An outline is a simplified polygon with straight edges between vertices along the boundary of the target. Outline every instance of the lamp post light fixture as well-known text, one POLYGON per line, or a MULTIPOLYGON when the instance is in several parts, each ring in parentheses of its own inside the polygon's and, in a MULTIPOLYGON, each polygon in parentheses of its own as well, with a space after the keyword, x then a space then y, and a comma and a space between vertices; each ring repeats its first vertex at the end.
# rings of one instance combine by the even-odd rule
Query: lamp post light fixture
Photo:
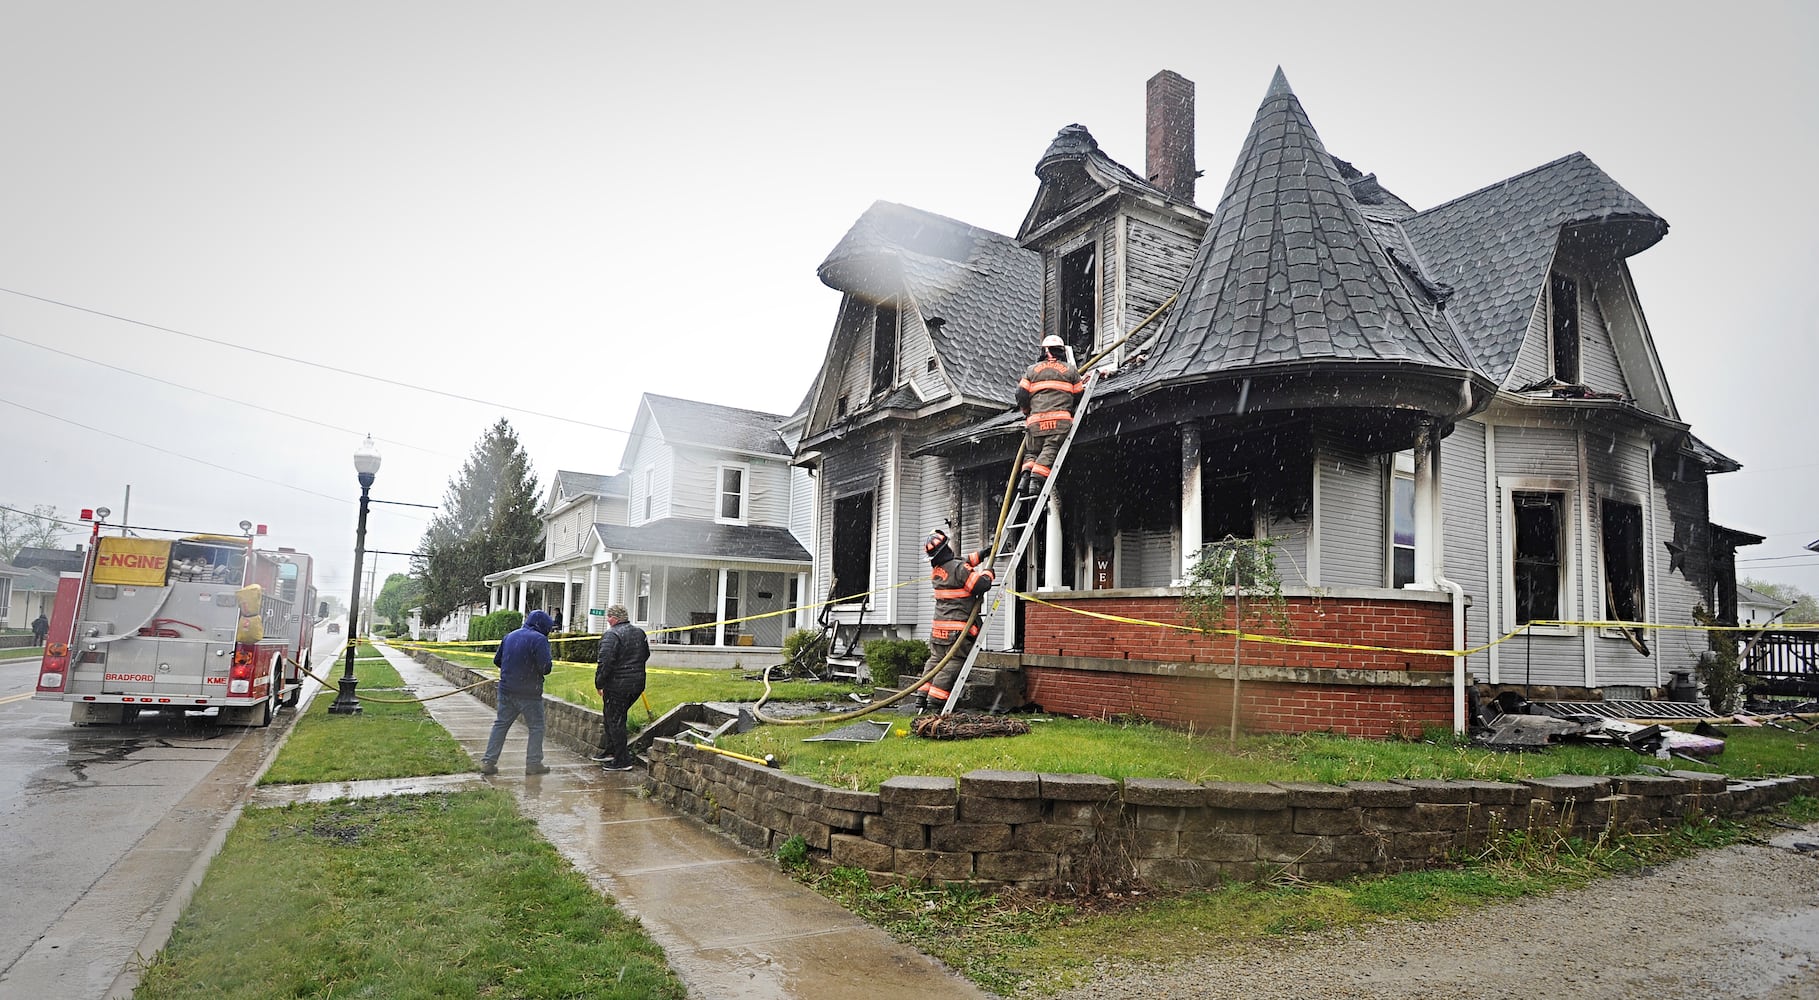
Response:
POLYGON ((359 714, 362 710, 356 695, 357 681, 354 672, 355 653, 357 649, 361 578, 367 518, 370 502, 370 490, 380 466, 381 458, 369 433, 352 457, 361 489, 358 516, 352 591, 350 603, 344 674, 339 680, 337 697, 328 710, 330 714, 359 714))

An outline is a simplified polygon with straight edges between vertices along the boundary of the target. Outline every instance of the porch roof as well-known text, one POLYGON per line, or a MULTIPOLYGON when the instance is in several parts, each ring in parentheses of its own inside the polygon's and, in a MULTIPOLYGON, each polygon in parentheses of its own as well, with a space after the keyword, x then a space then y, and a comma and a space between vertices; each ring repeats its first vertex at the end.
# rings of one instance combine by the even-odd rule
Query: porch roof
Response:
POLYGON ((672 517, 634 526, 597 523, 592 526, 599 546, 614 553, 749 562, 775 562, 808 565, 812 558, 787 528, 777 526, 720 524, 697 519, 672 517))

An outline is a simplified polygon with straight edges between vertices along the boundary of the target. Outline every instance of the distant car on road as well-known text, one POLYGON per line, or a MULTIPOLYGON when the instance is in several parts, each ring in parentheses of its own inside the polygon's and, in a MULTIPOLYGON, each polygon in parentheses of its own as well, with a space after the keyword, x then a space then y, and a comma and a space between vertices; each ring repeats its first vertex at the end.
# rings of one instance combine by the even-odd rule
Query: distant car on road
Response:
POLYGON ((341 627, 338 623, 332 622, 328 624, 327 630, 329 634, 339 634, 341 627))

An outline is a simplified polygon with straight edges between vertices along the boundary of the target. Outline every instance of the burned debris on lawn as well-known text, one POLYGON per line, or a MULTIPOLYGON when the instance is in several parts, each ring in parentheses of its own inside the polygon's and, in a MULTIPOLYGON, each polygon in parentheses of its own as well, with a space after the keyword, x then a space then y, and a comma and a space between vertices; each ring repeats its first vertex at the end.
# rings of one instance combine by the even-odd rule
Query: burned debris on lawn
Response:
POLYGON ((1474 701, 1471 738, 1475 744, 1493 749, 1524 750, 1569 743, 1623 747, 1653 758, 1707 759, 1723 753, 1725 742, 1709 722, 1711 711, 1698 703, 1640 702, 1603 703, 1531 702, 1514 692, 1506 692, 1480 706, 1474 701), (1660 722, 1640 721, 1666 718, 1700 720, 1699 731, 1687 734, 1660 722), (1611 709, 1619 705, 1636 719, 1615 718, 1611 709))

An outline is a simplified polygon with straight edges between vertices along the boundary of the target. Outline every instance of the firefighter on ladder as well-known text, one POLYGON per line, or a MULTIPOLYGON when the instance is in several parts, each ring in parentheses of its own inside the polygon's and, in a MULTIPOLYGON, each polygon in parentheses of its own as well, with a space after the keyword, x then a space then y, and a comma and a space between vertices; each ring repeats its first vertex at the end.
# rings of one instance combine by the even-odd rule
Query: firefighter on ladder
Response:
POLYGON ((937 712, 944 708, 972 643, 979 633, 979 625, 972 614, 993 583, 993 574, 985 561, 989 555, 988 550, 978 550, 962 558, 954 554, 945 531, 938 529, 926 536, 924 548, 931 564, 931 580, 935 605, 931 629, 931 655, 922 668, 925 673, 936 663, 946 660, 940 672, 919 687, 917 703, 919 712, 932 706, 937 712))
POLYGON ((1065 343, 1059 336, 1051 335, 1042 340, 1043 358, 1026 370, 1016 392, 1017 407, 1025 414, 1025 457, 1018 489, 1020 497, 1037 496, 1050 475, 1060 448, 1071 428, 1075 409, 1085 385, 1080 373, 1067 359, 1065 343))

